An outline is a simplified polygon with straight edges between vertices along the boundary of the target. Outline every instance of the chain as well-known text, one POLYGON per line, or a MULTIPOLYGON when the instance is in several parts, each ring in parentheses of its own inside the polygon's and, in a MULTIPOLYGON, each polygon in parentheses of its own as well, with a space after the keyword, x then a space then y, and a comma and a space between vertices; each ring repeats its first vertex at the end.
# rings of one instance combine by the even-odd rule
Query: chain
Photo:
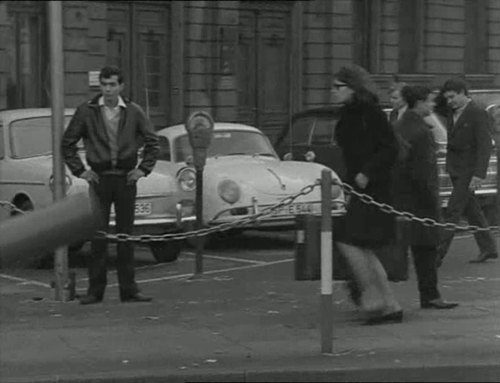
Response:
POLYGON ((24 214, 26 213, 22 210, 18 208, 13 204, 7 201, 0 201, 0 207, 5 208, 7 208, 11 210, 11 212, 13 211, 17 213, 24 214))
POLYGON ((285 206, 291 205, 298 197, 307 195, 320 185, 319 178, 315 183, 302 188, 297 194, 288 196, 274 205, 262 209, 259 213, 230 222, 210 227, 197 230, 180 233, 174 233, 159 235, 142 235, 136 236, 123 233, 112 234, 101 231, 97 232, 98 236, 104 237, 109 240, 116 242, 138 242, 142 243, 168 241, 173 240, 182 240, 193 237, 203 237, 218 232, 222 232, 250 224, 258 221, 266 216, 270 216, 277 210, 285 206))
MULTIPOLYGON (((297 194, 288 196, 274 205, 262 209, 259 213, 230 222, 197 230, 180 233, 172 233, 160 235, 150 235, 146 234, 136 236, 123 233, 112 234, 102 231, 98 231, 97 235, 115 242, 138 242, 142 243, 157 242, 176 240, 183 240, 193 237, 203 237, 218 232, 223 232, 257 222, 263 218, 271 215, 277 210, 285 206, 291 205, 298 197, 307 195, 320 185, 319 178, 315 183, 302 188, 297 194)), ((368 195, 358 192, 350 185, 339 180, 333 180, 332 183, 343 188, 346 194, 356 195, 363 203, 376 206, 382 211, 386 213, 395 215, 404 219, 418 222, 428 227, 440 227, 446 230, 454 230, 469 231, 473 233, 480 231, 500 231, 500 226, 481 227, 473 225, 461 226, 450 222, 442 223, 430 218, 424 218, 418 217, 409 212, 400 211, 388 204, 378 202, 368 195)), ((24 214, 25 212, 19 209, 11 203, 6 201, 0 201, 0 207, 7 208, 19 213, 24 214)))
POLYGON ((454 230, 469 231, 473 233, 480 231, 500 231, 500 226, 495 226, 481 227, 474 225, 461 226, 450 222, 442 223, 430 218, 424 218, 418 217, 411 213, 400 211, 387 204, 375 201, 371 196, 358 192, 350 185, 339 180, 333 180, 332 183, 343 188, 346 194, 352 194, 357 196, 365 204, 377 206, 383 212, 401 217, 406 220, 415 221, 420 223, 428 227, 440 227, 446 230, 454 230))

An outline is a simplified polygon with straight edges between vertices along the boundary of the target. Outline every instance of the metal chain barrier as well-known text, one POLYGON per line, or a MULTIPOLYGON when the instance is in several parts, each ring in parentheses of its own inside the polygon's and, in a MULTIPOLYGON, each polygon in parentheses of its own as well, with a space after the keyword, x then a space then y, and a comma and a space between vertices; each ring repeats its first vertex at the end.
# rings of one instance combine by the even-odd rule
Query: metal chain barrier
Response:
POLYGON ((339 180, 333 180, 332 183, 343 188, 345 193, 356 195, 365 204, 377 206, 382 211, 386 213, 395 215, 404 218, 404 219, 418 222, 428 227, 440 227, 446 230, 454 230, 469 231, 473 233, 480 231, 500 231, 500 226, 490 226, 482 228, 475 225, 469 225, 463 226, 449 222, 445 223, 442 223, 430 218, 424 218, 418 217, 411 213, 400 211, 388 204, 375 201, 371 196, 358 192, 350 185, 339 180))
POLYGON ((307 195, 320 185, 320 181, 319 179, 313 184, 302 188, 297 194, 288 196, 274 205, 263 208, 260 212, 250 216, 233 221, 235 222, 226 223, 198 230, 179 233, 175 233, 159 235, 143 235, 135 236, 122 233, 112 234, 101 231, 97 232, 98 235, 114 242, 138 242, 143 243, 176 240, 182 240, 193 237, 203 237, 218 232, 222 232, 243 226, 250 223, 254 223, 264 217, 272 215, 274 211, 288 205, 292 204, 298 197, 307 195))
MULTIPOLYGON (((266 207, 256 214, 227 223, 192 231, 159 235, 150 235, 146 234, 136 236, 123 233, 112 234, 102 231, 98 231, 97 235, 115 242, 138 242, 142 243, 167 241, 176 240, 183 240, 193 237, 203 237, 218 232, 222 232, 247 225, 258 221, 264 217, 272 215, 277 210, 285 206, 291 205, 298 197, 307 195, 320 185, 319 178, 315 183, 302 188, 297 194, 288 196, 274 205, 266 207)), ((463 226, 452 223, 442 223, 430 218, 424 218, 418 217, 409 212, 400 211, 388 204, 378 202, 368 195, 358 192, 350 185, 339 180, 333 180, 332 183, 342 188, 346 194, 352 194, 358 196, 363 203, 376 206, 383 212, 401 217, 407 220, 418 222, 428 227, 439 227, 449 230, 454 230, 469 231, 473 233, 480 231, 500 231, 500 226, 491 226, 482 228, 474 225, 469 225, 463 226)), ((24 214, 25 212, 19 209, 12 203, 5 201, 0 201, 0 207, 6 208, 19 213, 24 214)))

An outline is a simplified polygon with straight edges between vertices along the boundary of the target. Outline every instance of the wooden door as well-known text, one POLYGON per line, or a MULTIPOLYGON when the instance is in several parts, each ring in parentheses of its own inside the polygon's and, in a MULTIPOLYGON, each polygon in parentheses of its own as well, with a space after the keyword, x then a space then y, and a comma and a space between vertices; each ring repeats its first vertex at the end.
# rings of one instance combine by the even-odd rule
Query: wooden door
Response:
POLYGON ((237 83, 239 114, 239 121, 253 125, 263 130, 270 136, 276 135, 283 123, 287 120, 290 106, 290 44, 289 33, 290 13, 288 8, 279 7, 275 9, 274 8, 240 10, 240 18, 238 46, 237 83))
POLYGON ((110 3, 108 10, 108 41, 107 60, 109 64, 118 65, 124 70, 125 80, 125 90, 124 94, 143 107, 154 125, 159 126, 165 125, 169 122, 168 111, 170 104, 169 94, 170 80, 168 71, 170 59, 170 41, 168 32, 169 18, 169 10, 164 4, 135 4, 110 3))

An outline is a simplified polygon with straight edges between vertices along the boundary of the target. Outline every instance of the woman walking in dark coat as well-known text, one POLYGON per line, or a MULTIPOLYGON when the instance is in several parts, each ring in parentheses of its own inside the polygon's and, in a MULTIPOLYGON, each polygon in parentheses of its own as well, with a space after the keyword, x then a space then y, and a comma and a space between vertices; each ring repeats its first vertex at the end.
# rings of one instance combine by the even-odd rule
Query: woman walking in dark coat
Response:
MULTIPOLYGON (((392 128, 378 103, 378 98, 372 90, 369 75, 364 69, 357 66, 341 68, 334 76, 332 91, 335 101, 344 104, 335 134, 338 145, 342 148, 347 171, 345 181, 359 192, 369 195, 380 203, 391 203, 391 170, 397 158, 398 152, 398 144, 392 128)), ((390 288, 385 270, 375 254, 375 249, 391 242, 395 234, 395 217, 381 211, 378 207, 364 203, 356 195, 351 195, 348 203, 346 215, 334 226, 333 236, 337 246, 349 264, 357 284, 361 289, 360 307, 369 314, 368 324, 391 322, 400 322, 402 318, 402 311, 390 288)))

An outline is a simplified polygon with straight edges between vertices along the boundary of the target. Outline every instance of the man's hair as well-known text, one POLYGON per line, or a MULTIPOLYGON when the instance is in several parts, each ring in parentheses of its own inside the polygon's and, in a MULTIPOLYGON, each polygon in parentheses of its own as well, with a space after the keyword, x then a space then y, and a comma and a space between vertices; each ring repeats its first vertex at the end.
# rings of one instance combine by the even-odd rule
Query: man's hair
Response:
POLYGON ((108 79, 116 75, 118 78, 118 83, 121 84, 123 83, 123 74, 121 70, 121 69, 116 66, 106 66, 101 69, 99 76, 99 80, 100 80, 104 78, 108 79))
POLYGON ((410 109, 414 107, 418 101, 425 101, 431 92, 430 88, 423 86, 418 85, 412 86, 406 85, 401 91, 401 95, 408 105, 410 109))
POLYGON ((454 79, 450 79, 445 82, 442 88, 442 92, 453 91, 457 93, 463 92, 466 95, 468 95, 468 87, 466 81, 460 78, 452 78, 454 79))
POLYGON ((395 82, 391 84, 389 88, 389 94, 391 94, 395 91, 399 91, 401 92, 404 87, 407 86, 407 83, 403 82, 395 82))

